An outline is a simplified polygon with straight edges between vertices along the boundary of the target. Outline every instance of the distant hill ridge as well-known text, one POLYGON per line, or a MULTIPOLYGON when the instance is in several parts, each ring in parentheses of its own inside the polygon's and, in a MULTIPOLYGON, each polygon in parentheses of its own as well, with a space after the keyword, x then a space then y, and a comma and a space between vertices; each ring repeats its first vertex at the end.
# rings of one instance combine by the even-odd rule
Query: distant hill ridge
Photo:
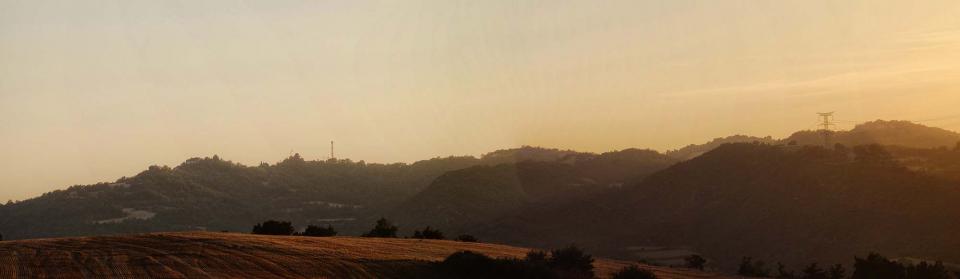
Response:
POLYGON ((943 249, 955 240, 938 233, 922 233, 921 228, 960 234, 955 227, 956 189, 960 189, 960 148, 941 148, 960 141, 956 132, 898 121, 877 121, 859 125, 850 131, 837 131, 831 138, 842 144, 823 149, 819 132, 801 131, 786 139, 733 136, 663 154, 652 150, 630 149, 599 154, 528 146, 495 151, 478 158, 469 156, 438 158, 407 164, 379 164, 344 160, 306 161, 297 154, 273 165, 245 166, 215 157, 189 159, 178 167, 153 166, 139 174, 109 183, 72 187, 0 207, 0 232, 8 239, 166 231, 212 230, 249 231, 253 224, 269 219, 289 220, 298 225, 331 224, 344 235, 358 235, 382 216, 395 220, 404 235, 428 225, 452 235, 467 233, 486 239, 537 247, 554 247, 575 242, 608 255, 632 257, 623 247, 684 247, 684 251, 702 252, 724 268, 743 255, 795 263, 810 257, 831 261, 874 249, 894 257, 916 257, 960 261, 960 255, 943 249), (779 240, 817 248, 797 251, 795 246, 784 246, 779 240), (884 220, 894 228, 886 228, 875 220, 884 220))
MULTIPOLYGON (((874 251, 901 257, 910 256, 954 262, 960 261, 960 252, 953 248, 960 246, 960 203, 960 181, 910 170, 900 165, 890 153, 878 146, 860 146, 849 149, 827 149, 820 147, 738 143, 724 145, 699 157, 679 163, 649 176, 643 182, 621 190, 543 207, 531 207, 489 226, 479 234, 498 241, 536 246, 550 246, 575 240, 589 248, 626 258, 632 256, 624 247, 662 246, 689 247, 712 258, 718 266, 732 269, 741 257, 750 256, 768 261, 781 261, 794 267, 814 261, 824 264, 849 263, 852 255, 863 255, 874 251)), ((960 162, 960 150, 940 150, 939 154, 949 154, 954 164, 960 162)))

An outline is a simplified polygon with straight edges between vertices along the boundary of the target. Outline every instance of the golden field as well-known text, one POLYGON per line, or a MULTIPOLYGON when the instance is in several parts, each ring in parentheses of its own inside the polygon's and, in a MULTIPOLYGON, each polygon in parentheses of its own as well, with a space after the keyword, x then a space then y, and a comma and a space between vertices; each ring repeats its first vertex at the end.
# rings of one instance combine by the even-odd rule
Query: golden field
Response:
MULTIPOLYGON (((194 232, 176 232, 113 236, 64 238, 26 240, 0 242, 0 277, 7 278, 414 278, 432 262, 440 261, 454 252, 466 250, 482 253, 494 257, 523 257, 531 249, 495 244, 432 240, 343 237, 316 237, 270 236, 230 233, 194 232)), ((720 275, 684 269, 642 266, 653 271, 661 278, 720 278, 720 275)), ((595 263, 597 273, 602 279, 633 262, 599 259, 595 263)))

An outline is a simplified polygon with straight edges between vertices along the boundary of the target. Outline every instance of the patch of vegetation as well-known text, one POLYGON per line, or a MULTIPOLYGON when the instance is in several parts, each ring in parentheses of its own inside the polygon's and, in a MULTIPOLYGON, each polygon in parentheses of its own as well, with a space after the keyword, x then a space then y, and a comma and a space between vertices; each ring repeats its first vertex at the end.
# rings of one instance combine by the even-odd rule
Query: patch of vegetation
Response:
POLYGON ((478 241, 480 240, 472 235, 466 234, 462 234, 458 236, 457 236, 455 240, 457 241, 464 242, 480 242, 478 241))
POLYGON ((369 237, 392 238, 397 238, 397 233, 398 227, 392 224, 391 222, 384 218, 380 218, 377 222, 374 228, 372 228, 369 232, 362 235, 362 237, 369 237))
POLYGON ((754 261, 751 257, 743 257, 737 273, 739 275, 749 277, 770 277, 770 270, 766 266, 765 262, 758 260, 754 261))
POLYGON ((916 265, 910 264, 905 264, 890 260, 876 253, 871 253, 865 258, 855 258, 854 272, 851 279, 864 279, 868 278, 875 279, 949 279, 953 278, 950 273, 940 261, 933 264, 925 262, 916 265))
POLYGON ((296 233, 296 235, 304 236, 321 237, 326 237, 335 236, 339 233, 330 225, 325 226, 327 227, 322 227, 313 225, 309 225, 302 233, 296 233))
POLYGON ((658 278, 654 273, 648 270, 640 268, 636 266, 629 266, 619 271, 612 276, 612 279, 654 279, 658 278))
POLYGON ((429 225, 422 230, 416 230, 411 238, 418 239, 436 239, 441 240, 446 239, 441 231, 437 229, 432 229, 429 225))
POLYGON ((594 278, 593 263, 594 259, 575 246, 565 248, 552 251, 549 256, 545 252, 537 251, 528 253, 525 259, 507 258, 495 259, 485 255, 469 251, 463 251, 452 254, 439 264, 439 269, 448 278, 495 278, 518 279, 536 278, 541 279, 583 279, 594 278))
POLYGON ((704 270, 707 260, 701 256, 699 255, 691 255, 689 256, 684 258, 685 264, 686 262, 686 267, 700 270, 704 270))
MULTIPOLYGON (((854 271, 850 279, 953 279, 960 278, 960 274, 953 274, 940 262, 931 263, 925 261, 915 264, 898 262, 887 258, 876 253, 871 253, 865 258, 855 257, 854 271)), ((823 268, 817 263, 812 263, 803 267, 798 275, 788 269, 782 264, 778 263, 777 274, 774 278, 824 279, 845 279, 847 271, 842 264, 833 265, 828 268, 823 268)), ((764 262, 759 260, 754 261, 751 257, 743 257, 738 274, 747 277, 770 277, 770 271, 764 267, 764 262)))
POLYGON ((254 226, 252 232, 253 234, 268 235, 290 235, 294 234, 295 230, 290 221, 286 221, 269 220, 262 223, 259 223, 254 226))

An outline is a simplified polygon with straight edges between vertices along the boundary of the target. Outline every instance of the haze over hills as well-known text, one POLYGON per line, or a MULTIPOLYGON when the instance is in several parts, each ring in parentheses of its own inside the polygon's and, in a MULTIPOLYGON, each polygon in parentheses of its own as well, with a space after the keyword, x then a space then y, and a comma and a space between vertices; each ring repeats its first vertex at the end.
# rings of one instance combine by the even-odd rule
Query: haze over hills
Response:
POLYGON ((0 231, 8 239, 164 231, 203 230, 248 231, 253 224, 268 219, 290 220, 299 225, 332 224, 345 235, 357 235, 382 216, 397 220, 403 233, 430 225, 450 233, 471 233, 485 240, 535 247, 553 247, 576 242, 604 255, 639 259, 627 247, 680 246, 711 258, 718 267, 728 268, 743 255, 797 264, 812 260, 845 263, 853 255, 876 250, 889 255, 960 261, 960 255, 948 248, 960 244, 950 236, 960 234, 960 209, 955 206, 960 186, 960 149, 944 148, 960 142, 958 133, 909 123, 877 121, 833 134, 832 139, 841 145, 822 148, 811 132, 799 132, 786 139, 733 136, 668 152, 633 149, 597 154, 531 147, 495 151, 482 156, 437 158, 409 164, 374 164, 344 160, 306 161, 296 155, 274 165, 244 166, 217 158, 193 158, 174 168, 154 166, 135 176, 105 183, 55 191, 33 199, 0 206, 0 231))

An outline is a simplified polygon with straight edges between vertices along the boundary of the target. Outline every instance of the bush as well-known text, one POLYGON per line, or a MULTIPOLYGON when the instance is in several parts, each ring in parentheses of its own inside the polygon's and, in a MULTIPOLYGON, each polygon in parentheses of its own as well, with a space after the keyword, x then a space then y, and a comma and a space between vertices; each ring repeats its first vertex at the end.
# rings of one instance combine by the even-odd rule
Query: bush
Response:
POLYGON ((469 251, 462 251, 449 255, 441 264, 443 270, 451 275, 466 275, 470 274, 477 275, 483 274, 490 271, 492 266, 495 264, 495 260, 485 255, 469 251))
POLYGON ((373 229, 367 233, 363 234, 362 237, 369 237, 392 238, 397 238, 397 233, 398 227, 394 225, 384 218, 380 218, 373 229))
POLYGON ((786 279, 790 279, 795 278, 795 274, 794 271, 789 271, 782 263, 778 262, 777 265, 777 274, 776 278, 786 279))
POLYGON ((812 263, 806 267, 802 271, 802 279, 829 279, 827 271, 819 267, 817 263, 812 263))
POLYGON ((295 230, 291 223, 287 221, 282 221, 268 220, 268 221, 261 223, 256 224, 253 228, 252 233, 254 234, 269 235, 292 235, 295 230))
POLYGON ((707 261, 706 259, 699 255, 691 255, 689 256, 684 258, 687 267, 700 270, 704 270, 705 264, 707 261))
POLYGON ((467 234, 462 234, 458 236, 457 235, 456 241, 465 242, 479 242, 479 240, 475 237, 471 235, 467 234))
POLYGON ((867 257, 862 259, 855 256, 854 272, 851 278, 856 279, 901 279, 906 278, 906 272, 904 268, 901 264, 892 261, 876 253, 870 253, 867 257))
POLYGON ((460 251, 449 256, 440 264, 442 272, 449 278, 462 278, 466 279, 475 278, 492 278, 515 279, 537 278, 548 279, 554 278, 547 269, 538 269, 524 261, 516 259, 494 259, 482 254, 468 251, 460 251))
POLYGON ((910 265, 906 267, 906 278, 915 279, 952 279, 950 273, 941 262, 937 262, 934 264, 930 264, 926 262, 922 262, 916 265, 910 265))
POLYGON ((658 277, 654 273, 648 270, 642 269, 636 266, 629 266, 619 271, 612 276, 612 279, 655 279, 658 277))
POLYGON ((338 233, 332 226, 328 225, 325 227, 310 225, 300 235, 304 236, 321 237, 325 237, 336 236, 338 233))
POLYGON ((417 239, 437 239, 441 240, 445 238, 442 232, 440 231, 427 226, 427 227, 422 230, 423 231, 418 230, 414 232, 414 234, 412 238, 417 239))
POLYGON ((457 252, 449 256, 442 262, 438 264, 439 268, 447 278, 501 278, 508 279, 512 278, 523 279, 580 279, 593 278, 593 258, 575 247, 569 247, 563 249, 555 250, 548 258, 547 253, 540 251, 532 251, 528 253, 525 259, 494 259, 482 254, 468 251, 457 252))
POLYGON ((754 262, 751 257, 743 257, 738 270, 738 275, 749 277, 769 277, 770 273, 769 269, 766 268, 764 262, 759 260, 754 262))
POLYGON ((561 274, 561 278, 593 278, 594 276, 593 267, 594 269, 593 262, 594 260, 591 255, 585 254, 584 251, 577 247, 572 245, 565 248, 555 250, 551 252, 551 255, 547 262, 550 268, 561 274))
POLYGON ((841 279, 845 278, 846 272, 846 271, 842 264, 836 264, 830 268, 829 271, 829 278, 832 279, 841 279))

